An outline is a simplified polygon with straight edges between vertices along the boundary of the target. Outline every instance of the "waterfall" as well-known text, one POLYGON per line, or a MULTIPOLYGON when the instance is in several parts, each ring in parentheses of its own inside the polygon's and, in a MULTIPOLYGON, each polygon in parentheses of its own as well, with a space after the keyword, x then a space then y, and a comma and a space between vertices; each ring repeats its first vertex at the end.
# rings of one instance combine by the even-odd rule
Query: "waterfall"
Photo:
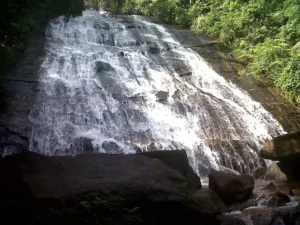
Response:
POLYGON ((257 150, 266 140, 284 132, 282 126, 259 103, 254 101, 247 93, 219 75, 194 51, 181 45, 176 39, 164 26, 152 23, 139 16, 110 16, 94 11, 85 11, 81 17, 67 19, 60 17, 53 20, 46 30, 47 43, 46 48, 47 54, 41 69, 40 90, 35 104, 30 113, 30 120, 33 124, 30 150, 44 154, 53 155, 78 154, 86 151, 116 153, 133 153, 140 149, 147 150, 157 150, 186 149, 191 165, 198 174, 207 174, 210 168, 223 169, 229 168, 244 173, 250 173, 253 168, 264 163, 257 155, 257 150))

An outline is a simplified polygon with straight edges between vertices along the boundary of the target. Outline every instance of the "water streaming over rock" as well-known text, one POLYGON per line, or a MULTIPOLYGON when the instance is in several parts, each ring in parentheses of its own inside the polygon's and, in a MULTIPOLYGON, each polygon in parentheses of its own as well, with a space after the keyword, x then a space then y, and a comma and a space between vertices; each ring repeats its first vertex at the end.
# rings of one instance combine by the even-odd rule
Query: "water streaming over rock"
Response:
POLYGON ((86 11, 83 16, 67 20, 62 17, 53 20, 46 29, 47 45, 47 55, 43 64, 40 81, 40 91, 35 105, 31 111, 30 116, 33 126, 30 148, 34 151, 50 155, 76 154, 87 151, 118 153, 134 153, 138 147, 145 150, 164 149, 186 149, 191 164, 197 173, 204 174, 212 167, 219 169, 227 167, 245 173, 250 173, 254 167, 264 162, 255 154, 263 142, 273 136, 284 132, 279 124, 259 103, 252 100, 248 94, 213 71, 207 63, 194 51, 181 45, 172 34, 161 25, 154 24, 138 16, 108 16, 98 12, 86 11))

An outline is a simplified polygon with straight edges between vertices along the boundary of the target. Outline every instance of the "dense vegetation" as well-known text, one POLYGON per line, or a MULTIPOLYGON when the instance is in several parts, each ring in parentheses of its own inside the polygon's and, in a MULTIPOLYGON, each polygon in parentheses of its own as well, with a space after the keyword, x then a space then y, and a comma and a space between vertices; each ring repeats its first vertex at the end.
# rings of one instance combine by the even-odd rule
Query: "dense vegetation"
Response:
POLYGON ((83 0, 0 0, 0 107, 1 105, 1 97, 4 91, 1 84, 5 73, 7 73, 18 59, 21 53, 25 48, 32 33, 35 32, 36 28, 46 23, 50 19, 59 15, 73 16, 81 14, 81 13, 84 8, 84 4, 83 0))
POLYGON ((168 23, 175 23, 191 27, 195 31, 210 35, 215 37, 232 48, 232 56, 247 64, 248 73, 254 76, 266 78, 273 81, 276 86, 287 96, 296 103, 300 105, 300 0, 152 0, 127 0, 123 8, 123 13, 134 14, 141 14, 156 17, 168 23))

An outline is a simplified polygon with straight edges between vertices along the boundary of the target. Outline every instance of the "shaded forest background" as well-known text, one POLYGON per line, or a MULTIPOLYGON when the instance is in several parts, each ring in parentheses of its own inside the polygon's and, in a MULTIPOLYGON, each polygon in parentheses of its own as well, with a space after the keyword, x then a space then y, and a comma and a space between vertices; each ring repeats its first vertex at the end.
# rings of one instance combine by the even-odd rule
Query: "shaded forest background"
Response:
POLYGON ((137 14, 156 17, 167 23, 181 25, 192 29, 197 32, 213 36, 231 48, 231 57, 238 59, 247 65, 247 74, 257 77, 261 77, 270 80, 291 100, 298 105, 300 104, 300 0, 84 0, 0 0, 0 83, 6 73, 18 59, 28 40, 36 28, 46 23, 52 18, 60 15, 73 16, 80 15, 85 7, 97 9, 101 7, 106 9, 113 13, 137 14))

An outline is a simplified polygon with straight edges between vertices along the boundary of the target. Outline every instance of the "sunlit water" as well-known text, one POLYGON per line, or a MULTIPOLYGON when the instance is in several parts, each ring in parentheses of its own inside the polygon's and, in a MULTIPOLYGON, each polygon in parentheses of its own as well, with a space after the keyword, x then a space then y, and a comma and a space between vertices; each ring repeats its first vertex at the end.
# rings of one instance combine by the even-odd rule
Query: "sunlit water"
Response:
POLYGON ((138 16, 108 16, 102 13, 87 11, 80 17, 67 20, 62 17, 53 20, 46 29, 47 45, 47 55, 42 67, 40 82, 40 92, 30 115, 33 127, 30 149, 34 151, 49 155, 77 154, 85 151, 83 137, 91 139, 94 152, 115 152, 132 153, 136 151, 135 145, 145 150, 156 148, 161 150, 186 149, 190 163, 197 173, 206 174, 211 167, 218 169, 225 167, 249 174, 253 168, 263 163, 258 157, 256 152, 263 142, 274 136, 284 132, 279 124, 259 103, 252 100, 247 93, 217 74, 199 55, 189 48, 184 48, 169 31, 161 25, 151 23, 138 16))

